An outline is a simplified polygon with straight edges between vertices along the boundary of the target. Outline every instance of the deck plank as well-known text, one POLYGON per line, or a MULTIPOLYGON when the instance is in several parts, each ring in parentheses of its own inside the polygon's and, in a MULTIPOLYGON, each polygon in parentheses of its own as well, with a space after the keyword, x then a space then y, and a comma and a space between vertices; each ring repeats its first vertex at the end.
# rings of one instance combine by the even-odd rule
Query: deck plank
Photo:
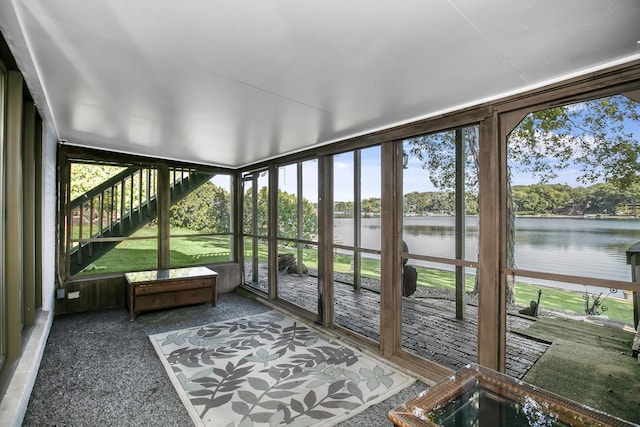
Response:
MULTIPOLYGON (((437 298, 423 298, 403 297, 402 306, 402 347, 406 351, 450 369, 457 370, 469 363, 475 363, 477 359, 477 306, 466 304, 465 320, 455 319, 455 301, 437 298)), ((378 292, 364 288, 356 292, 352 286, 339 282, 334 282, 334 323, 358 334, 376 341, 380 340, 380 296, 378 292)), ((506 346, 506 374, 515 378, 521 379, 549 347, 549 344, 538 341, 507 331, 506 346)), ((301 276, 285 274, 278 274, 279 298, 317 314, 317 278, 313 276, 301 276)), ((524 331, 536 321, 508 314, 506 327, 524 331)), ((266 281, 261 280, 259 284, 253 285, 266 292, 266 281)))

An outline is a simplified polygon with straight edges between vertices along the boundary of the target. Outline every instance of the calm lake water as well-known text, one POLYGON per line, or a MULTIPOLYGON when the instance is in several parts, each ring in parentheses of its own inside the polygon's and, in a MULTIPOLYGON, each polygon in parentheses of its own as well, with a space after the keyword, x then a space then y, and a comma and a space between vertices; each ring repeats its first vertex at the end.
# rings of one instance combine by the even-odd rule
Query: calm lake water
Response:
MULTIPOLYGON (((631 268, 626 263, 626 250, 640 239, 640 220, 564 218, 527 218, 516 218, 516 267, 522 269, 599 278, 631 281, 631 268)), ((455 238, 454 217, 448 216, 429 216, 427 217, 404 217, 403 238, 407 243, 411 253, 434 256, 453 258, 455 254, 455 238)), ((371 249, 380 249, 380 218, 367 218, 362 220, 362 246, 371 249)), ((471 261, 477 261, 478 235, 478 217, 466 217, 465 258, 471 261)), ((353 219, 335 219, 334 237, 337 241, 349 246, 353 244, 353 219)), ((563 288, 584 291, 584 286, 563 284, 563 288)), ((527 278, 530 283, 544 283, 527 278)), ((440 269, 444 266, 429 265, 440 269)), ((412 259, 412 264, 421 264, 412 259)))

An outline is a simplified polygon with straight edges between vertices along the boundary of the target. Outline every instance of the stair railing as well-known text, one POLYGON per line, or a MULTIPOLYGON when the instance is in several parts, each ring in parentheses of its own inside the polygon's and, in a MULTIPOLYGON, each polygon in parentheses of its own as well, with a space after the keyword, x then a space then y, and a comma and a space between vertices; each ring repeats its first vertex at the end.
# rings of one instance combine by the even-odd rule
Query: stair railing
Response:
MULTIPOLYGON (((69 209, 72 220, 68 231, 71 244, 69 255, 73 255, 75 264, 81 265, 94 256, 94 244, 99 244, 101 248, 104 242, 119 242, 132 231, 134 223, 138 226, 154 218, 157 214, 157 170, 152 168, 131 167, 124 170, 70 202, 69 209)), ((179 200, 201 184, 196 178, 209 179, 211 175, 200 175, 196 170, 188 168, 172 168, 170 188, 172 201, 179 200)))
MULTIPOLYGON (((69 203, 69 211, 72 217, 70 233, 72 245, 71 252, 79 250, 83 245, 88 245, 88 257, 93 255, 93 243, 99 239, 103 242, 106 235, 112 238, 117 235, 122 236, 124 231, 124 220, 133 221, 135 215, 138 221, 142 221, 144 210, 151 217, 155 208, 153 203, 157 193, 157 175, 155 169, 132 167, 126 169, 97 186, 91 189, 69 203)), ((77 254, 81 263, 82 259, 81 251, 77 254)))

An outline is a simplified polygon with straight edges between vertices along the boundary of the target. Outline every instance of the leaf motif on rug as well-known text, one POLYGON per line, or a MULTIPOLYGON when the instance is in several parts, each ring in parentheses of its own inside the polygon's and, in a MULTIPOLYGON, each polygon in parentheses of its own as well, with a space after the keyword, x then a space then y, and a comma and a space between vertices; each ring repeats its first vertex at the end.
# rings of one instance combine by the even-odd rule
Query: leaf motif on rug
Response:
POLYGON ((182 401, 196 425, 233 427, 272 426, 284 425, 298 427, 335 424, 387 398, 413 383, 414 379, 394 370, 378 361, 327 337, 303 324, 275 311, 193 328, 153 335, 149 337, 182 401))

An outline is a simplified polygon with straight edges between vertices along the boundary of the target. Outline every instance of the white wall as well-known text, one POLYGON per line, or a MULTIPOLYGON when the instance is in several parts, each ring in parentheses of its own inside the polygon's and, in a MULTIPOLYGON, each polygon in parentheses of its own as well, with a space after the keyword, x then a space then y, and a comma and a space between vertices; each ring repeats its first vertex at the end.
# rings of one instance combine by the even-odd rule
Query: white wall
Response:
POLYGON ((45 124, 43 131, 43 154, 42 165, 43 189, 42 194, 43 198, 42 205, 42 258, 43 262, 42 271, 42 280, 43 310, 53 312, 55 304, 55 258, 56 242, 55 238, 56 226, 56 166, 57 138, 51 126, 45 124))
POLYGON ((53 320, 55 304, 55 234, 56 226, 55 222, 56 206, 56 150, 57 138, 51 127, 45 124, 43 129, 42 172, 43 181, 42 196, 42 258, 43 262, 42 269, 42 312, 36 318, 36 323, 24 345, 22 354, 17 362, 17 366, 11 379, 5 394, 0 400, 0 426, 20 427, 22 423, 44 351, 49 333, 53 320))

